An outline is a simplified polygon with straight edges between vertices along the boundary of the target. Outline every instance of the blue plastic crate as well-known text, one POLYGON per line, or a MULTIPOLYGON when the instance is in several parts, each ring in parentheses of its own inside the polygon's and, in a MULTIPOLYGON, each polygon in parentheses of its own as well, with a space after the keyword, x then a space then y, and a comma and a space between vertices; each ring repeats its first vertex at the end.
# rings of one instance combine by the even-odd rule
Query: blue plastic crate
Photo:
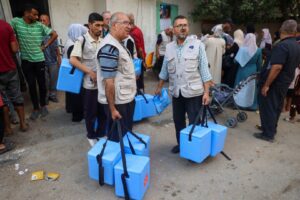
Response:
POLYGON ((133 59, 133 60, 135 71, 136 76, 140 76, 141 75, 142 65, 142 60, 138 58, 137 58, 133 59))
POLYGON ((208 126, 211 130, 211 151, 210 155, 214 157, 215 156, 219 153, 224 149, 225 142, 227 134, 227 127, 224 126, 219 124, 216 124, 213 122, 208 121, 208 126))
MULTIPOLYGON (((147 157, 143 156, 139 156, 130 154, 126 154, 127 171, 128 171, 129 176, 126 180, 127 185, 130 198, 130 199, 139 200, 143 199, 144 196, 149 186, 150 182, 150 159, 147 157)), ((115 194, 119 197, 124 197, 124 192, 121 178, 121 174, 123 174, 123 169, 122 160, 121 160, 115 165, 114 169, 115 173, 115 194)))
POLYGON ((80 91, 84 74, 82 71, 76 68, 73 70, 72 71, 73 67, 69 62, 69 59, 63 58, 62 61, 59 71, 57 83, 57 87, 56 85, 57 90, 59 90, 74 93, 78 94, 80 91))
POLYGON ((146 101, 142 95, 137 95, 135 98, 135 108, 134 112, 133 121, 139 121, 145 118, 153 117, 154 116, 158 115, 153 99, 155 97, 152 95, 146 94, 144 95, 148 102, 146 102, 146 101))
POLYGON ((125 150, 125 153, 130 154, 132 154, 127 137, 128 134, 129 141, 130 140, 133 147, 135 151, 136 155, 140 155, 149 157, 150 151, 150 136, 142 134, 136 133, 136 134, 144 140, 147 145, 146 146, 131 134, 129 133, 127 133, 123 138, 125 150))
MULTIPOLYGON (((119 160, 121 159, 121 155, 120 144, 112 141, 108 141, 102 158, 102 162, 104 169, 104 183, 108 184, 109 185, 113 185, 114 183, 114 167, 119 160)), ((106 139, 100 139, 91 149, 88 153, 88 166, 90 179, 99 180, 99 173, 98 168, 97 155, 101 152, 104 142, 105 144, 106 139)))
POLYGON ((200 126, 196 126, 192 135, 192 139, 193 140, 189 141, 189 133, 192 127, 192 125, 191 125, 180 131, 180 157, 182 157, 195 162, 200 163, 206 158, 210 155, 211 149, 211 129, 200 126))
POLYGON ((159 95, 154 96, 153 100, 157 111, 159 114, 163 112, 168 106, 171 102, 171 101, 168 94, 168 89, 164 88, 163 88, 161 92, 161 96, 159 95))

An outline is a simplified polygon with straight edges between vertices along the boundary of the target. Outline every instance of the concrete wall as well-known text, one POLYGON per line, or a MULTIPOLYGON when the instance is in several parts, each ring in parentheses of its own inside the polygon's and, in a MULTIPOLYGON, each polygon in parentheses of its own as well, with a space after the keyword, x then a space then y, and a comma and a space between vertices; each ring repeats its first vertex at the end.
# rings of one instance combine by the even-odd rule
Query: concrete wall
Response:
MULTIPOLYGON (((84 24, 88 22, 88 15, 92 12, 99 12, 100 8, 102 7, 100 4, 101 1, 97 0, 88 0, 84 1, 78 0, 63 0, 65 1, 57 0, 49 0, 49 10, 53 29, 56 30, 59 36, 63 41, 63 45, 66 40, 68 28, 70 24, 75 23, 79 23, 84 24)), ((102 4, 106 1, 102 0, 102 4)))
MULTIPOLYGON (((148 53, 155 50, 156 37, 156 0, 128 0, 124 1, 112 0, 107 0, 107 9, 112 12, 121 11, 128 13, 133 13, 135 17, 135 21, 136 25, 142 29, 144 36, 146 52, 148 53)), ((190 11, 192 10, 193 4, 192 0, 183 1, 177 0, 164 0, 160 2, 169 4, 178 5, 178 13, 183 15, 188 16, 190 11)), ((199 34, 201 29, 200 27, 200 23, 193 23, 190 19, 191 25, 191 33, 195 34, 199 34)))
POLYGON ((199 35, 201 32, 201 23, 199 22, 193 22, 191 18, 189 17, 190 13, 193 9, 194 5, 194 1, 192 0, 184 0, 186 1, 178 0, 162 0, 161 2, 169 4, 178 5, 178 13, 179 15, 183 15, 189 18, 190 28, 190 33, 193 34, 199 35))
POLYGON ((112 13, 117 11, 121 11, 127 13, 132 13, 135 17, 135 22, 138 27, 140 27, 143 32, 144 36, 146 52, 148 52, 147 53, 154 50, 153 44, 155 44, 156 36, 156 1, 154 0, 128 0, 124 1, 114 0, 108 0, 107 3, 107 9, 111 11, 112 13))

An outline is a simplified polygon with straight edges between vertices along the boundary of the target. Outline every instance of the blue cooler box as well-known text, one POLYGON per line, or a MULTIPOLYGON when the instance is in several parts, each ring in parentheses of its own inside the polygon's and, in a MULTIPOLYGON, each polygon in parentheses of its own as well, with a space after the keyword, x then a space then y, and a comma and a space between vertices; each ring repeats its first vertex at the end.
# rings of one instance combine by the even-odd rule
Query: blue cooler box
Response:
MULTIPOLYGON (((114 167, 119 160, 121 159, 121 155, 120 144, 112 141, 108 141, 102 158, 102 162, 104 169, 104 182, 109 185, 113 185, 114 183, 114 167)), ((106 139, 100 139, 92 148, 88 153, 88 166, 90 179, 99 180, 99 175, 97 158, 95 157, 101 152, 104 142, 105 144, 106 139)))
POLYGON ((137 58, 133 59, 133 60, 135 71, 136 76, 140 76, 141 75, 142 65, 142 61, 143 60, 137 58))
POLYGON ((139 137, 140 137, 146 142, 147 146, 146 146, 131 134, 129 133, 123 137, 123 138, 125 150, 125 153, 130 154, 132 154, 127 137, 127 135, 131 142, 135 151, 136 155, 146 156, 149 157, 150 151, 150 136, 142 134, 136 133, 139 137))
POLYGON ((156 110, 156 108, 153 101, 154 95, 144 94, 146 98, 148 101, 148 103, 147 103, 142 95, 137 95, 135 98, 135 108, 134 112, 133 121, 140 121, 141 119, 150 117, 155 116, 158 114, 156 110))
POLYGON ((69 59, 63 58, 62 61, 59 71, 57 83, 57 90, 65 91, 67 92, 76 93, 76 94, 80 93, 81 86, 84 73, 78 69, 76 67, 73 73, 72 74, 73 69, 72 71, 73 66, 69 63, 69 59))
POLYGON ((154 96, 153 100, 156 107, 157 111, 159 114, 163 112, 168 106, 171 102, 171 101, 168 95, 168 90, 165 88, 163 88, 161 92, 161 96, 159 95, 154 96))
MULTIPOLYGON (((128 171, 129 176, 126 180, 127 185, 130 198, 130 199, 139 200, 143 199, 145 193, 149 186, 150 180, 150 159, 147 157, 143 156, 139 156, 130 154, 126 154, 127 171, 128 171)), ((121 176, 123 173, 123 169, 122 160, 121 160, 115 165, 114 169, 115 173, 115 194, 120 197, 124 197, 124 192, 122 183, 121 176)))
POLYGON ((192 127, 192 125, 191 125, 180 131, 180 157, 182 157, 195 162, 200 163, 206 158, 210 155, 211 149, 211 129, 200 126, 196 126, 192 135, 192 139, 193 140, 189 141, 189 133, 192 127))
POLYGON ((210 155, 214 157, 223 150, 227 134, 227 127, 223 126, 219 124, 216 124, 213 122, 208 121, 208 126, 211 130, 211 151, 210 155))

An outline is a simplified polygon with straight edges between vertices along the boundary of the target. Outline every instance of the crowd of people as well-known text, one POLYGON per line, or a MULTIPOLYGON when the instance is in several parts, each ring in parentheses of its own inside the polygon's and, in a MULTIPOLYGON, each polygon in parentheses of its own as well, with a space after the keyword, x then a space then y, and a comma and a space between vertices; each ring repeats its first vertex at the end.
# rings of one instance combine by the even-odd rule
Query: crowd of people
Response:
MULTIPOLYGON (((22 82, 20 75, 24 74, 33 108, 29 118, 33 121, 40 117, 46 117, 49 112, 47 108, 49 101, 58 102, 56 87, 58 76, 58 71, 62 58, 69 59, 69 63, 84 73, 82 88, 79 94, 66 92, 65 100, 65 107, 67 112, 72 114, 72 122, 79 122, 84 119, 86 127, 87 139, 92 147, 102 137, 106 136, 114 120, 121 120, 123 135, 133 127, 133 118, 136 92, 145 89, 143 73, 136 77, 133 62, 134 57, 142 60, 145 69, 146 54, 142 30, 135 23, 134 15, 121 12, 112 13, 107 10, 101 14, 94 12, 89 15, 87 24, 71 24, 68 29, 68 38, 61 53, 58 43, 58 35, 51 27, 49 16, 45 14, 40 15, 36 6, 27 4, 21 17, 12 18, 10 24, 0 19, 0 96, 0 154, 14 148, 12 143, 4 142, 3 138, 4 134, 12 134, 10 115, 17 111, 21 131, 27 131, 29 126, 25 120, 24 101, 21 91, 22 82), (14 56, 18 51, 21 59, 21 73, 14 56)), ((233 25, 232 20, 227 20, 213 27, 210 34, 198 37, 189 33, 189 21, 185 16, 179 15, 174 19, 173 26, 165 29, 158 36, 155 48, 156 60, 153 71, 158 75, 159 81, 154 93, 159 95, 166 81, 169 81, 169 92, 172 98, 173 117, 175 128, 177 143, 172 149, 172 153, 178 153, 180 149, 180 131, 186 127, 186 113, 190 124, 195 122, 196 116, 202 105, 210 105, 210 87, 222 82, 232 88, 236 87, 240 82, 253 74, 260 73, 259 80, 255 88, 252 105, 243 109, 259 111, 261 120, 261 133, 253 134, 257 138, 272 142, 276 133, 277 125, 281 111, 290 111, 290 116, 285 121, 296 122, 296 112, 300 113, 299 97, 300 93, 299 67, 300 61, 300 48, 297 36, 300 27, 295 20, 285 20, 273 41, 268 28, 262 29, 261 41, 258 46, 257 40, 258 36, 253 25, 249 24, 245 33, 240 29, 235 30, 232 38, 231 34, 233 25)), ((117 132, 113 131, 109 137, 112 141, 120 141, 117 132)))

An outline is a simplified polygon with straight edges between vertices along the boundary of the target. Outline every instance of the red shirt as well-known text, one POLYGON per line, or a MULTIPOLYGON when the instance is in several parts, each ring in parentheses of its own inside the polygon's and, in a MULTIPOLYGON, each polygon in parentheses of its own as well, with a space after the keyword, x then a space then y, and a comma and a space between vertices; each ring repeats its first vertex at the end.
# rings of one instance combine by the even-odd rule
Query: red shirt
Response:
POLYGON ((2 20, 0 20, 0 73, 3 72, 11 71, 16 69, 16 65, 13 59, 13 53, 10 45, 11 43, 16 41, 16 36, 15 38, 14 32, 11 26, 6 22, 2 20))
POLYGON ((141 48, 143 52, 143 59, 145 59, 146 55, 144 43, 144 40, 142 31, 136 26, 134 26, 131 31, 130 34, 131 36, 134 40, 137 51, 141 48))

